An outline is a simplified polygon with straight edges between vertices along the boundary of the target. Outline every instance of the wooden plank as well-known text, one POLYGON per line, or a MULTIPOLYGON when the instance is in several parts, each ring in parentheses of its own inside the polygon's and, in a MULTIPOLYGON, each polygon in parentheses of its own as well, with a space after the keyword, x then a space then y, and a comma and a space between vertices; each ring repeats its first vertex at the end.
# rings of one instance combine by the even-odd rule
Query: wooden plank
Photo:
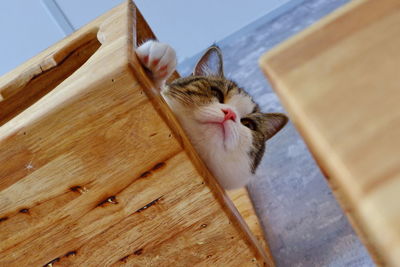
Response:
POLYGON ((351 218, 359 233, 365 233, 362 238, 378 265, 400 265, 400 210, 398 204, 400 200, 399 192, 400 188, 400 117, 398 75, 400 67, 400 54, 398 48, 400 44, 400 2, 393 0, 374 1, 370 0, 356 0, 312 27, 263 56, 260 63, 288 111, 292 120, 297 127, 327 175, 343 206, 351 218))
POLYGON ((130 0, 111 11, 0 79, 1 107, 10 114, 0 127, 0 241, 0 266, 50 266, 54 265, 77 266, 105 266, 114 265, 141 266, 146 264, 177 265, 218 265, 273 266, 272 262, 255 238, 228 197, 202 163, 169 109, 159 97, 133 53, 135 42, 133 27, 136 9, 130 0), (71 53, 77 55, 87 51, 81 40, 97 43, 93 36, 97 36, 100 46, 90 44, 87 59, 81 58, 78 65, 67 59, 71 53), (22 106, 5 104, 20 93, 22 106), (57 82, 50 82, 53 76, 57 82))
POLYGON ((272 263, 274 263, 274 260, 268 244, 264 236, 264 232, 261 224, 255 210, 248 191, 247 188, 243 188, 234 190, 227 191, 228 195, 231 199, 246 223, 263 248, 272 263))

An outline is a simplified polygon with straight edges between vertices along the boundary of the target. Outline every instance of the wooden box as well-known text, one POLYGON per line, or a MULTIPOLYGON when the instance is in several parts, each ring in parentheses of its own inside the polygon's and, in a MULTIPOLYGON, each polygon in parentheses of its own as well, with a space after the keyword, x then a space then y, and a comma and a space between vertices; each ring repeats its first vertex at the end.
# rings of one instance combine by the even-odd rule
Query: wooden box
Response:
POLYGON ((400 266, 400 105, 399 72, 400 66, 400 1, 392 0, 354 0, 311 27, 265 54, 260 61, 261 66, 273 85, 290 115, 291 119, 305 140, 324 173, 337 199, 377 265, 382 266, 400 266))
POLYGON ((248 266, 273 265, 270 257, 253 235, 235 207, 200 160, 165 103, 156 92, 133 53, 135 45, 145 39, 154 36, 132 2, 127 1, 42 53, 0 79, 0 266, 108 266, 113 265, 144 266, 191 266, 197 264, 208 266, 248 266))

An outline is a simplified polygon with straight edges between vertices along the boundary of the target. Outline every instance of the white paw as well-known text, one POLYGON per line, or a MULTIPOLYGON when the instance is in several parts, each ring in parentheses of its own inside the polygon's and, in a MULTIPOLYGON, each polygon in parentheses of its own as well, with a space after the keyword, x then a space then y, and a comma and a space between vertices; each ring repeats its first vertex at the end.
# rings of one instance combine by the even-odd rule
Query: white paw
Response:
POLYGON ((176 54, 173 48, 167 44, 161 43, 157 41, 153 40, 149 40, 137 48, 136 53, 138 57, 141 62, 147 69, 151 71, 152 76, 156 83, 165 82, 174 71, 177 63, 176 54))

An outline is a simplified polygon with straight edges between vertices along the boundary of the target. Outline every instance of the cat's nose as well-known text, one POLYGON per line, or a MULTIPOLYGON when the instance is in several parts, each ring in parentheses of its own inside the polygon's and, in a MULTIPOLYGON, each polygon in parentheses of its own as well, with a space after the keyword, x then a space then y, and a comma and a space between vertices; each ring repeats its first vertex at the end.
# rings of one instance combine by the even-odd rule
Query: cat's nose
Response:
POLYGON ((229 108, 225 108, 227 109, 221 109, 225 115, 224 120, 224 122, 228 120, 231 120, 236 121, 236 116, 235 112, 231 109, 229 108))

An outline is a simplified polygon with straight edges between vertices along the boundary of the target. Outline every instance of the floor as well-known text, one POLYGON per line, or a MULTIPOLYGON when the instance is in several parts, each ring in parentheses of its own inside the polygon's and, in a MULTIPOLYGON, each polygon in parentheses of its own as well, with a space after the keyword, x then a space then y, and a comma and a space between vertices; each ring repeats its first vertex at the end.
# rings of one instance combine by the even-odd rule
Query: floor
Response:
MULTIPOLYGON (((374 265, 364 247, 355 234, 333 196, 324 178, 293 125, 289 123, 279 134, 267 143, 267 153, 263 160, 258 173, 258 178, 249 185, 249 190, 257 212, 262 222, 270 246, 278 266, 288 267, 303 266, 307 267, 318 266, 349 266, 353 267, 374 265)), ((265 111, 278 112, 285 112, 278 99, 258 67, 258 60, 262 54, 289 37, 300 31, 349 1, 350 0, 305 0, 303 3, 274 18, 268 15, 241 30, 218 43, 224 53, 225 71, 228 77, 237 82, 242 86, 252 95, 265 111)), ((198 57, 194 57, 181 63, 178 68, 180 73, 184 76, 190 72, 198 57)))

